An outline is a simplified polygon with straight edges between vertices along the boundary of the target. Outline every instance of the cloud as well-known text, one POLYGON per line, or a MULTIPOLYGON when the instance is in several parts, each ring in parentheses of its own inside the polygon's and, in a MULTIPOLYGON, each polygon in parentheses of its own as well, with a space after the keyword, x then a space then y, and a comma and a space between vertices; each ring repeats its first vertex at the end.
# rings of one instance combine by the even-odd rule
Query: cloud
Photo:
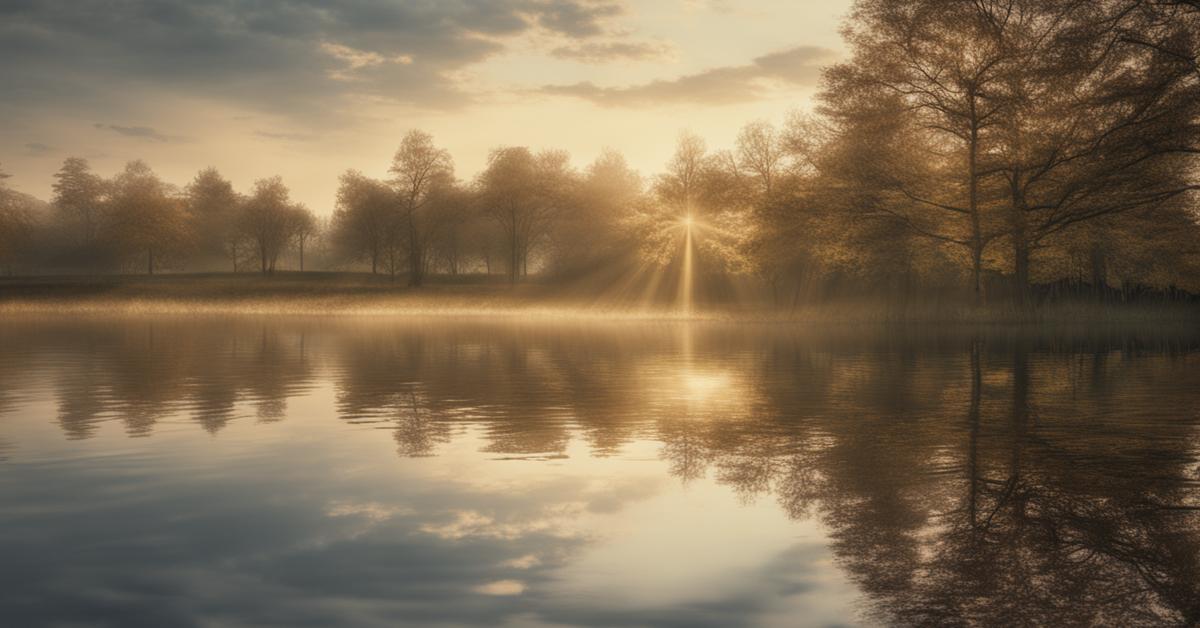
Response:
POLYGON ((676 50, 671 44, 661 42, 609 41, 607 42, 585 42, 562 46, 553 49, 550 54, 557 58, 588 63, 605 63, 617 61, 638 61, 671 58, 676 50))
POLYGON ((761 98, 765 92, 774 87, 785 86, 811 86, 817 84, 822 66, 835 58, 834 51, 814 46, 802 46, 757 57, 749 64, 715 68, 669 80, 659 80, 627 87, 601 87, 587 81, 568 85, 548 85, 541 89, 541 93, 582 98, 603 106, 637 107, 679 103, 717 105, 745 102, 761 98))
POLYGON ((153 128, 144 126, 126 126, 110 124, 95 123, 93 128, 104 130, 111 131, 123 136, 159 142, 167 142, 180 139, 175 137, 169 136, 162 133, 153 128))
POLYGON ((24 147, 28 155, 38 156, 46 154, 53 151, 53 147, 43 143, 37 142, 24 143, 24 147))
POLYGON ((548 32, 556 38, 586 39, 614 32, 613 20, 625 15, 624 4, 615 0, 493 0, 486 2, 387 2, 383 0, 332 0, 320 3, 283 0, 202 3, 183 0, 44 0, 0 2, 0 73, 7 83, 0 93, 0 105, 83 109, 96 116, 117 115, 151 100, 145 97, 157 93, 173 97, 223 101, 274 114, 301 116, 350 110, 365 97, 434 110, 448 110, 473 102, 474 94, 456 79, 464 68, 505 51, 511 39, 534 32, 548 32))
POLYGON ((282 132, 277 132, 261 130, 255 130, 254 135, 258 137, 266 139, 279 140, 294 142, 304 142, 313 140, 317 137, 311 134, 282 132))
POLYGON ((626 11, 620 3, 609 0, 546 0, 533 5, 533 12, 536 16, 537 23, 542 27, 553 32, 572 37, 581 38, 597 36, 605 33, 604 21, 621 15, 626 11))

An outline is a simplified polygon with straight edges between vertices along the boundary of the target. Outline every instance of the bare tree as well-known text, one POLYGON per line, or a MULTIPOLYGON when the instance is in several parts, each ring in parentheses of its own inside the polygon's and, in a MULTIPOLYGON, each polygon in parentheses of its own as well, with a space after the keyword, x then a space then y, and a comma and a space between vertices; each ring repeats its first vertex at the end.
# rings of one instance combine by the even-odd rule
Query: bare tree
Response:
POLYGON ((394 177, 393 181, 400 204, 400 217, 406 233, 409 262, 409 285, 421 286, 425 272, 431 219, 423 215, 428 206, 433 191, 440 179, 452 178, 453 162, 448 152, 435 146, 431 135, 422 131, 416 130, 409 132, 403 139, 394 157, 390 171, 394 177))
POLYGON ((755 121, 743 127, 737 138, 737 164, 741 169, 750 173, 757 181, 759 192, 767 198, 771 195, 784 167, 786 155, 782 148, 780 137, 773 126, 764 121, 755 121))
POLYGON ((860 0, 853 10, 844 35, 854 52, 851 61, 828 70, 824 101, 828 110, 836 108, 875 89, 897 97, 906 109, 919 116, 921 125, 932 134, 932 150, 961 155, 960 180, 966 192, 960 197, 942 192, 916 189, 899 179, 891 181, 897 193, 921 210, 941 213, 948 228, 927 228, 910 210, 881 205, 882 211, 892 211, 903 224, 920 232, 923 236, 965 247, 971 259, 972 288, 978 302, 982 297, 982 265, 984 248, 999 235, 985 230, 980 194, 982 135, 999 121, 1000 105, 989 98, 1001 74, 1002 65, 1009 53, 994 30, 1004 3, 931 0, 860 0))

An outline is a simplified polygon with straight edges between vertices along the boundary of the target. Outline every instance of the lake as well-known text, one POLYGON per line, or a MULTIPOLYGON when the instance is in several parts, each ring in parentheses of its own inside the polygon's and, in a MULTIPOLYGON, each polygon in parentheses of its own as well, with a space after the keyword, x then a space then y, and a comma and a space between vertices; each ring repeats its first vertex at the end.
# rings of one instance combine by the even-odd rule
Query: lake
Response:
POLYGON ((336 319, 247 317, 9 318, 0 325, 0 623, 14 626, 574 626, 1193 625, 1200 621, 1200 346, 1193 334, 1070 330, 821 328, 714 323, 336 319))

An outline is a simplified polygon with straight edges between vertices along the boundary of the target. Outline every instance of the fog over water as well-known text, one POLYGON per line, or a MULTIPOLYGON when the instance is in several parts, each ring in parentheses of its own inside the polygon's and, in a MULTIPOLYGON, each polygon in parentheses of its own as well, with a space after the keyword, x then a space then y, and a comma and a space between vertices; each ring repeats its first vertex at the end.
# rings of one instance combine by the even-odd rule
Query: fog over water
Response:
POLYGON ((1200 345, 1195 335, 1106 331, 906 330, 862 327, 809 329, 721 323, 402 321, 247 317, 143 318, 7 319, 0 328, 0 613, 15 625, 197 626, 228 625, 794 626, 799 625, 1190 625, 1200 621, 1200 345))

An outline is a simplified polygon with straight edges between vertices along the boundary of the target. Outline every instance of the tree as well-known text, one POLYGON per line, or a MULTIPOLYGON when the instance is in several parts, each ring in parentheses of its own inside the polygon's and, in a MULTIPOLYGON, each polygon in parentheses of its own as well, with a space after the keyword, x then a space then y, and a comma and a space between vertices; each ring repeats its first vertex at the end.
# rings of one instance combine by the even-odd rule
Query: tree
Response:
POLYGON ((693 133, 685 131, 679 135, 675 151, 665 173, 660 176, 656 183, 656 189, 659 197, 677 208, 680 218, 691 217, 695 203, 699 195, 707 157, 707 150, 704 140, 693 133))
POLYGON ((572 193, 572 199, 568 204, 570 211, 561 215, 550 239, 552 269, 561 276, 578 276, 588 273, 616 271, 628 255, 637 247, 627 227, 636 210, 643 203, 644 184, 640 175, 630 167, 621 153, 607 148, 586 169, 572 193))
MULTIPOLYGON (((1193 51, 1200 36, 1183 24, 1172 30, 1153 21, 1154 33, 1139 37, 1130 34, 1145 26, 1145 16, 1164 9, 1154 4, 1133 12, 1123 3, 1097 3, 1097 7, 1069 2, 1013 2, 1007 18, 995 26, 1009 51, 994 98, 1002 103, 1000 124, 995 128, 988 170, 1001 177, 1007 192, 1008 235, 1014 267, 1015 297, 1024 303, 1029 286, 1032 254, 1060 231, 1074 229, 1122 212, 1149 212, 1198 187, 1192 181, 1195 154, 1200 154, 1200 80, 1192 62, 1180 55, 1162 54, 1170 45, 1193 51), (1145 44, 1152 40, 1159 43, 1148 49, 1145 44)), ((1101 268, 1107 247, 1098 240, 1093 247, 1094 267, 1101 268)), ((1098 271, 1092 279, 1102 293, 1104 279, 1098 271)))
POLYGON ((478 182, 484 214, 496 221, 504 236, 510 283, 516 283, 520 277, 528 274, 528 260, 535 246, 546 236, 565 203, 572 178, 566 153, 559 151, 545 151, 535 154, 525 147, 508 147, 492 151, 487 167, 480 175, 478 182))
MULTIPOLYGON (((185 189, 187 209, 195 226, 197 254, 203 262, 230 256, 231 241, 239 237, 235 219, 242 201, 230 182, 221 176, 216 169, 211 167, 200 171, 185 189)), ((234 271, 237 272, 237 255, 233 255, 234 271)))
POLYGON ((319 224, 316 217, 309 208, 302 204, 297 203, 291 207, 292 219, 292 230, 297 243, 299 256, 299 271, 304 272, 305 246, 308 241, 319 232, 319 224))
POLYGON ((183 206, 182 200, 174 195, 168 185, 161 181, 143 161, 132 161, 112 181, 107 215, 103 227, 103 236, 123 258, 143 254, 147 273, 152 275, 171 255, 179 256, 189 244, 192 233, 189 217, 183 206))
POLYGON ((289 192, 279 176, 255 181, 253 192, 242 207, 238 221, 238 228, 253 245, 259 259, 261 272, 265 275, 274 273, 278 256, 294 236, 296 225, 293 207, 289 199, 289 192))
POLYGON ((432 221, 425 213, 434 189, 440 185, 445 185, 444 180, 452 179, 453 163, 448 152, 435 146, 431 135, 422 131, 414 130, 405 135, 394 157, 390 171, 394 177, 393 181, 400 204, 400 219, 406 232, 409 263, 409 285, 420 286, 424 276, 432 221))
POLYGON ((73 235, 76 245, 83 247, 89 247, 95 243, 102 220, 103 197, 105 192, 103 179, 92 172, 86 159, 78 157, 68 157, 54 177, 52 204, 73 235))
POLYGON ((450 275, 455 276, 462 272, 469 258, 471 246, 471 232, 479 218, 474 197, 471 192, 460 185, 443 177, 438 185, 433 186, 429 199, 429 234, 430 258, 441 265, 450 275))
POLYGON ((764 121, 756 121, 744 126, 737 138, 736 147, 737 164, 740 169, 748 173, 755 179, 759 194, 765 197, 770 197, 785 167, 786 154, 783 149, 782 141, 772 125, 764 121))
POLYGON ((10 275, 14 272, 14 267, 30 255, 33 237, 36 227, 37 219, 30 199, 8 187, 6 180, 12 176, 0 170, 0 263, 10 275))
MULTIPOLYGON (((385 253, 396 250, 399 240, 398 220, 395 210, 397 203, 394 190, 384 183, 366 177, 356 171, 348 171, 342 175, 337 198, 337 205, 332 220, 332 237, 343 255, 352 260, 369 260, 372 274, 378 273, 379 264, 385 253)), ((393 276, 395 267, 393 262, 392 268, 393 276)))
POLYGON ((881 210, 893 213, 902 223, 929 238, 964 247, 970 255, 972 289, 977 301, 982 298, 982 266, 985 247, 999 235, 986 229, 980 195, 981 135, 997 123, 1000 105, 988 99, 1001 75, 1001 68, 1009 53, 994 29, 1006 3, 957 0, 858 0, 844 33, 853 53, 851 61, 828 69, 822 99, 826 112, 856 106, 858 97, 878 98, 889 95, 899 100, 904 110, 916 116, 922 129, 929 134, 930 149, 960 164, 952 169, 959 185, 917 189, 907 180, 891 178, 892 191, 909 203, 901 205, 883 204, 881 210), (931 229, 921 224, 930 222, 921 215, 932 212, 941 215, 938 226, 931 229))

